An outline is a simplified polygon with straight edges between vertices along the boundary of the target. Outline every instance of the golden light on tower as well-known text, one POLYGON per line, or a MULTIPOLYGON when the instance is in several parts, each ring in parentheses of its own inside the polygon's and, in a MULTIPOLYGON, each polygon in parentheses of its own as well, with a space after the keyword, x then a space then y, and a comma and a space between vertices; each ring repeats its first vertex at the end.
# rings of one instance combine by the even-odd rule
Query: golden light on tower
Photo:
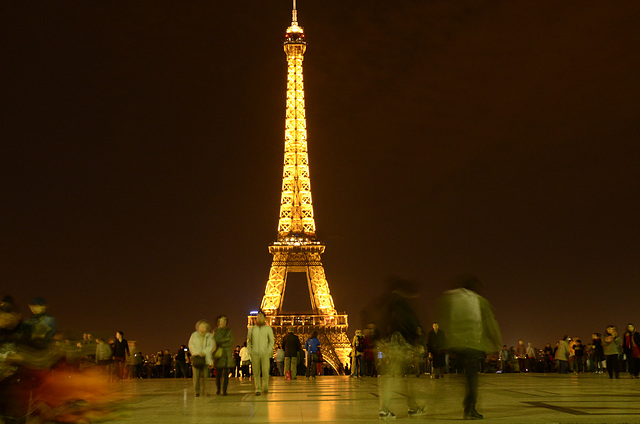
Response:
MULTIPOLYGON (((279 220, 276 241, 269 246, 269 252, 274 256, 261 306, 270 324, 278 334, 285 332, 287 326, 295 326, 299 335, 306 334, 314 330, 318 331, 323 343, 323 355, 338 372, 342 372, 342 365, 350 350, 350 345, 346 332, 348 326, 347 315, 337 315, 321 261, 321 255, 325 249, 325 245, 316 239, 316 230, 310 184, 303 76, 303 63, 306 44, 304 29, 298 25, 296 2, 293 0, 292 21, 285 34, 284 45, 287 61, 287 79, 283 177, 279 220), (313 314, 297 315, 283 314, 282 309, 287 277, 290 272, 306 274, 313 314)), ((250 326, 253 318, 249 317, 250 326)))

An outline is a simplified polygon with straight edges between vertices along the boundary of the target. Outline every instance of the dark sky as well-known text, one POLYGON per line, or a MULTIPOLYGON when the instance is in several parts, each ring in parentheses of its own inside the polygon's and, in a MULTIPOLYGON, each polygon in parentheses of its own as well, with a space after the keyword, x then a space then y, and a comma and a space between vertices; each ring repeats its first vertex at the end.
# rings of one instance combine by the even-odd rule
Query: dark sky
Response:
MULTIPOLYGON (((610 324, 640 323, 640 267, 640 2, 455 0, 393 1, 299 0, 299 20, 309 40, 304 65, 311 180, 318 236, 327 246, 323 261, 336 308, 350 314, 350 335, 360 326, 359 312, 392 274, 417 280, 423 293, 417 305, 425 325, 430 324, 435 300, 457 273, 473 272, 486 283, 486 297, 494 304, 506 344, 513 345, 520 338, 540 346, 565 334, 586 338, 610 324)), ((2 51, 2 174, 0 190, 0 291, 12 293, 23 307, 33 295, 45 296, 62 330, 110 335, 120 328, 146 352, 185 344, 196 320, 228 314, 238 343, 246 336, 246 314, 260 305, 272 259, 266 248, 276 237, 283 160, 286 62, 281 40, 291 18, 289 0, 240 1, 157 1, 11 2, 1 5, 2 51)), ((284 303, 299 311, 309 308, 305 287, 290 287, 284 303)))

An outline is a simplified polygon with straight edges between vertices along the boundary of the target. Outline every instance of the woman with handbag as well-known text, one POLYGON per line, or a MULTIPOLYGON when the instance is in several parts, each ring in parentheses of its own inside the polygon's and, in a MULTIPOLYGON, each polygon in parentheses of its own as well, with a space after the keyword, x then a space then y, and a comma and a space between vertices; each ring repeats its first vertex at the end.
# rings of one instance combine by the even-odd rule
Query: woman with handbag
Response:
POLYGON ((196 331, 192 333, 188 344, 191 355, 191 363, 192 367, 195 396, 199 398, 201 391, 206 397, 206 381, 208 370, 208 366, 213 363, 212 357, 212 353, 216 346, 211 330, 210 324, 205 320, 200 320, 195 325, 196 331), (200 384, 202 379, 202 385, 200 384))
POLYGON ((216 373, 216 385, 217 389, 216 394, 220 396, 221 390, 221 379, 223 379, 222 390, 222 395, 226 397, 229 380, 229 375, 232 369, 235 365, 235 360, 233 356, 233 334, 231 329, 227 327, 228 317, 221 314, 217 320, 217 328, 214 333, 214 338, 217 348, 214 353, 214 358, 216 373))

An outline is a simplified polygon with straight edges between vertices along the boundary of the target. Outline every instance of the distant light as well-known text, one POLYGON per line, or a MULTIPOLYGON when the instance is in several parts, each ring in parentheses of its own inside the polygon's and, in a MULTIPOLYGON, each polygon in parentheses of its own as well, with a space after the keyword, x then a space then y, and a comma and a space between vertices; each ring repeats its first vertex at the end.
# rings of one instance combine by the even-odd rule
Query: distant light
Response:
POLYGON ((258 311, 250 311, 250 315, 257 315, 258 313, 258 311))

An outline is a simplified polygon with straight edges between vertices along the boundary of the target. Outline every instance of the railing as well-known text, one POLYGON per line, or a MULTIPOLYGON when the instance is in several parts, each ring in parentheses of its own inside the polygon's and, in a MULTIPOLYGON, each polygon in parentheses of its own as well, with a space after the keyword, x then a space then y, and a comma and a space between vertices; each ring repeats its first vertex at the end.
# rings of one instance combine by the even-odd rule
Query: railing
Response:
MULTIPOLYGON (((275 315, 275 316, 266 316, 267 323, 271 326, 312 326, 335 327, 348 327, 348 315, 275 315)), ((256 316, 248 316, 248 322, 249 326, 256 324, 256 316)))

